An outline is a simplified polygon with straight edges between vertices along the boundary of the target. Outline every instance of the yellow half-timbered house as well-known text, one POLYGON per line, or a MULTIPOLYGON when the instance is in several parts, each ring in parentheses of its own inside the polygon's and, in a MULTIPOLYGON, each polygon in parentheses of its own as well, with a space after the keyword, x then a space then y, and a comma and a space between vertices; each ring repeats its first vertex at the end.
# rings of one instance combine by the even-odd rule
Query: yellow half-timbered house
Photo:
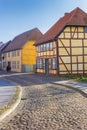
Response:
POLYGON ((65 13, 65 15, 58 20, 36 43, 35 44, 37 51, 37 73, 52 74, 58 75, 71 74, 87 74, 87 13, 86 13, 82 10, 79 8, 77 8, 75 9, 69 13, 65 13))
POLYGON ((2 65, 3 70, 6 70, 6 67, 9 66, 11 67, 11 71, 20 72, 30 72, 34 71, 34 66, 36 63, 36 51, 35 46, 32 45, 37 41, 35 40, 38 40, 42 35, 43 34, 39 31, 40 30, 36 28, 31 30, 30 30, 19 35, 14 38, 11 42, 3 51, 2 58, 3 56, 2 65))

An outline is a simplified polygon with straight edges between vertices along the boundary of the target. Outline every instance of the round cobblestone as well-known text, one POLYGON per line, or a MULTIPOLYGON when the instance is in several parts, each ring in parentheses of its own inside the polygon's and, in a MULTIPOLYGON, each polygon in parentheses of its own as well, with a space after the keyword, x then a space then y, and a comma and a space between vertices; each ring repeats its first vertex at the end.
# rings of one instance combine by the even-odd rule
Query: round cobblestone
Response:
POLYGON ((4 127, 3 124, 0 129, 3 130, 87 130, 87 98, 83 96, 78 92, 74 90, 67 88, 63 86, 57 85, 48 84, 44 84, 44 85, 32 85, 28 87, 23 87, 23 95, 22 100, 18 108, 18 111, 12 119, 7 122, 9 123, 4 123, 4 127), (21 108, 20 106, 21 104, 21 108))

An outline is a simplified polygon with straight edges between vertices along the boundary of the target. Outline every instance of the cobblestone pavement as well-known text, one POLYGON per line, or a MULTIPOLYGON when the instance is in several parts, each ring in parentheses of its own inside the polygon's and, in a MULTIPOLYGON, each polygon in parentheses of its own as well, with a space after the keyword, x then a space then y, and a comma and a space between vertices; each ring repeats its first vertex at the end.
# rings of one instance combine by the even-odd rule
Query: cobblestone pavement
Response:
MULTIPOLYGON (((21 102, 18 107, 13 114, 8 117, 2 122, 4 123, 0 124, 0 130, 87 130, 87 98, 83 96, 78 92, 74 90, 67 88, 63 86, 50 84, 51 83, 42 84, 42 80, 40 85, 37 81, 35 85, 35 80, 34 78, 34 82, 32 78, 32 83, 30 79, 30 85, 28 79, 27 85, 23 86, 23 95, 21 101, 21 102)), ((17 80, 13 78, 14 77, 11 77, 15 80, 17 80)), ((18 84, 20 82, 19 80, 18 84)), ((20 81, 20 76, 19 79, 20 81)))

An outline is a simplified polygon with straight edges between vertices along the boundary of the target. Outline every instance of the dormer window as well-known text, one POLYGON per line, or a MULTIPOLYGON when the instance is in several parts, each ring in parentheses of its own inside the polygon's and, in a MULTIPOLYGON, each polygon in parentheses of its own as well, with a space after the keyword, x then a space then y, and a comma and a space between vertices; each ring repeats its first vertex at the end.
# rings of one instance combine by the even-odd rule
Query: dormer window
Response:
POLYGON ((84 27, 84 32, 87 33, 87 27, 84 27))

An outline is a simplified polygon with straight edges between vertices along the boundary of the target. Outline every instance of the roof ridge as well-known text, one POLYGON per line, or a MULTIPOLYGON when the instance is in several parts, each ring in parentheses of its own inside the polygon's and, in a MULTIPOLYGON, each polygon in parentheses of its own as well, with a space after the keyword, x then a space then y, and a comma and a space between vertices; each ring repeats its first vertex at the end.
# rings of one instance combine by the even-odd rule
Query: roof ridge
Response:
POLYGON ((26 42, 32 39, 32 40, 36 40, 35 41, 40 38, 42 34, 39 30, 38 28, 34 28, 30 30, 23 33, 22 33, 14 38, 11 42, 4 50, 4 52, 13 51, 14 50, 21 49, 26 42))
POLYGON ((73 26, 71 25, 76 26, 87 26, 87 13, 83 11, 83 10, 78 7, 74 9, 70 12, 68 13, 67 13, 62 17, 49 29, 48 30, 45 34, 44 32, 44 35, 34 44, 37 45, 44 43, 49 42, 56 39, 60 34, 66 26, 73 26))
POLYGON ((76 13, 79 11, 87 15, 87 13, 83 11, 83 10, 78 7, 71 12, 68 14, 72 14, 72 15, 67 24, 71 22, 76 13))
POLYGON ((37 29, 40 30, 36 27, 34 28, 29 30, 17 35, 18 36, 14 37, 12 41, 16 39, 18 37, 26 33, 32 32, 33 31, 37 29))
POLYGON ((72 10, 69 14, 69 15, 72 14, 72 15, 69 20, 68 23, 69 23, 77 11, 77 9, 81 9, 78 7, 76 9, 72 10))

